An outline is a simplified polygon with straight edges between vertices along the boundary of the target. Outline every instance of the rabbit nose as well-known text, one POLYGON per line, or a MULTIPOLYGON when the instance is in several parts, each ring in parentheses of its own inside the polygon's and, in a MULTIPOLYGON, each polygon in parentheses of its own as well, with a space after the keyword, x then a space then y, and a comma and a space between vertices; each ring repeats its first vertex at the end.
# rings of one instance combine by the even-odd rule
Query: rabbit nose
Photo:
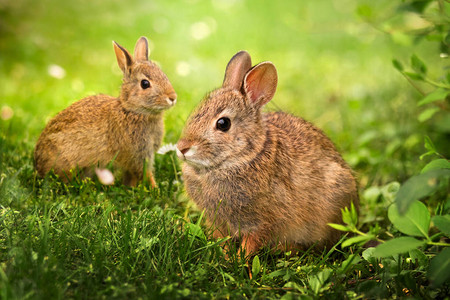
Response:
POLYGON ((180 150, 179 150, 183 155, 191 148, 185 148, 180 150))
POLYGON ((185 154, 187 150, 188 152, 187 148, 185 149, 181 149, 184 151, 182 152, 177 146, 176 151, 176 153, 179 159, 184 161, 185 159, 184 152, 185 154))
POLYGON ((174 104, 176 103, 177 99, 177 94, 175 93, 170 93, 168 96, 169 101, 173 103, 174 104))
POLYGON ((191 151, 191 144, 185 140, 180 140, 177 145, 176 149, 177 155, 180 159, 184 160, 186 158, 185 155, 190 149, 191 151))

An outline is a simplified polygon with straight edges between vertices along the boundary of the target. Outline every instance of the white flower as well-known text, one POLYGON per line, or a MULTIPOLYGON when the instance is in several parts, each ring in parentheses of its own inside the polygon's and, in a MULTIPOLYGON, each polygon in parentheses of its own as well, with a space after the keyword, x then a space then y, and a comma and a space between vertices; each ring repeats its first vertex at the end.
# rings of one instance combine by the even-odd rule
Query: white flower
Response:
POLYGON ((49 65, 48 70, 48 74, 53 77, 59 79, 65 78, 66 72, 61 66, 54 64, 51 65, 49 65))
POLYGON ((11 107, 4 105, 1 109, 0 116, 2 120, 8 120, 12 118, 14 114, 14 112, 11 107))
POLYGON ((166 144, 161 147, 157 152, 158 154, 162 154, 163 155, 171 151, 176 151, 176 145, 171 143, 170 144, 166 144))
POLYGON ((95 171, 98 178, 101 183, 105 185, 110 185, 114 184, 114 177, 110 170, 106 169, 104 169, 96 168, 95 171))

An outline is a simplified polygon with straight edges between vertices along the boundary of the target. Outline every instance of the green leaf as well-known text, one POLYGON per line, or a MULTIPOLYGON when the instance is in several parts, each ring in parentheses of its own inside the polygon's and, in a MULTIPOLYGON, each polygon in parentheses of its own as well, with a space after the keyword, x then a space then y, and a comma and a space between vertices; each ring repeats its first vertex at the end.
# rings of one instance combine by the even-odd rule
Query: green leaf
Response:
POLYGON ((253 276, 255 276, 260 272, 261 268, 260 264, 260 260, 258 256, 259 255, 255 255, 252 262, 252 272, 253 276))
POLYGON ((315 294, 317 294, 325 284, 329 278, 331 274, 331 270, 329 269, 324 269, 316 275, 311 275, 313 276, 309 277, 308 282, 312 290, 315 294))
POLYGON ((348 272, 351 268, 351 266, 352 266, 358 263, 361 259, 359 255, 355 254, 351 254, 345 261, 343 261, 341 265, 338 269, 339 273, 344 274, 348 272))
POLYGON ((410 251, 419 247, 425 244, 425 242, 416 239, 411 237, 401 237, 399 238, 395 238, 377 246, 373 252, 373 256, 378 258, 382 257, 386 257, 403 253, 410 251))
POLYGON ((426 206, 422 202, 418 201, 414 201, 404 215, 400 215, 398 211, 397 206, 393 205, 390 206, 388 212, 388 218, 397 229, 403 233, 409 235, 423 237, 428 237, 428 233, 430 222, 430 214, 426 206))
POLYGON ((416 80, 422 80, 425 78, 420 74, 419 74, 412 72, 402 72, 411 79, 416 80))
POLYGON ((436 113, 441 110, 437 107, 431 107, 424 110, 424 111, 419 114, 418 119, 420 122, 424 122, 428 120, 436 113))
POLYGON ((448 214, 441 216, 434 216, 432 219, 433 222, 436 227, 442 232, 447 235, 450 235, 450 215, 448 214))
POLYGON ((427 72, 427 68, 425 64, 417 55, 413 54, 411 57, 411 65, 413 69, 414 70, 420 74, 426 74, 427 72))
POLYGON ((341 209, 342 215, 342 219, 345 224, 350 225, 351 225, 352 221, 351 215, 349 210, 348 207, 343 207, 345 208, 341 209))
MULTIPOLYGON (((282 287, 285 288, 288 290, 290 289, 292 290, 296 290, 302 294, 306 294, 308 292, 304 291, 307 289, 302 286, 301 287, 298 283, 291 281, 289 281, 282 287)), ((289 299, 294 299, 292 295, 291 294, 290 296, 288 291, 282 298, 280 298, 281 300, 286 299, 291 300, 289 299)), ((313 299, 311 298, 305 298, 308 299, 313 299)), ((302 297, 301 299, 303 299, 302 297)))
POLYGON ((434 144, 430 138, 429 136, 425 136, 424 139, 424 146, 427 150, 436 152, 436 148, 434 144))
POLYGON ((354 227, 356 227, 358 220, 358 214, 355 206, 353 202, 351 202, 351 207, 350 211, 351 215, 352 225, 354 225, 354 227))
POLYGON ((273 278, 285 275, 286 273, 286 269, 279 269, 281 270, 277 270, 272 272, 267 275, 268 278, 273 278))
POLYGON ((355 228, 357 224, 358 216, 356 210, 356 209, 353 203, 351 203, 350 211, 348 207, 343 207, 345 208, 341 209, 342 215, 342 219, 345 224, 350 225, 347 227, 351 228, 355 228))
POLYGON ((421 174, 425 173, 432 170, 443 169, 450 169, 450 163, 448 160, 444 159, 436 159, 427 164, 421 171, 421 174))
POLYGON ((375 186, 372 186, 368 188, 363 192, 363 197, 367 203, 375 204, 380 197, 381 193, 381 189, 379 187, 375 186))
POLYGON ((332 223, 328 223, 327 225, 337 230, 342 231, 350 231, 352 230, 348 227, 344 225, 332 223))
POLYGON ((423 98, 418 102, 418 106, 420 106, 436 101, 445 99, 449 93, 449 91, 445 89, 441 88, 438 88, 423 98))
POLYGON ((404 214, 407 210, 410 204, 417 200, 430 195, 438 188, 438 179, 443 178, 450 176, 450 169, 440 169, 438 170, 432 170, 428 172, 418 175, 412 177, 407 180, 400 188, 396 196, 396 204, 400 213, 400 214, 404 214))
POLYGON ((433 142, 431 140, 428 136, 425 136, 424 141, 424 146, 428 151, 427 153, 423 154, 420 156, 420 160, 421 160, 425 157, 429 155, 432 155, 437 153, 436 149, 433 142))
POLYGON ((193 238, 198 238, 202 240, 206 240, 206 237, 200 225, 192 223, 187 223, 187 228, 189 233, 192 237, 193 238))
POLYGON ((409 250, 409 255, 412 260, 417 261, 420 266, 427 266, 428 264, 428 257, 419 249, 414 249, 410 251, 409 250))
POLYGON ((362 252, 362 257, 367 261, 371 263, 372 263, 373 257, 374 259, 373 254, 376 248, 374 247, 370 247, 368 248, 362 252))
POLYGON ((346 240, 342 243, 342 248, 344 248, 350 246, 354 244, 362 244, 372 239, 373 237, 372 235, 368 235, 362 236, 363 235, 359 236, 352 237, 346 240))
POLYGON ((431 282, 432 287, 437 287, 441 286, 444 282, 448 282, 450 278, 450 247, 446 247, 448 248, 443 249, 441 253, 440 253, 435 257, 431 260, 430 265, 427 276, 431 282))
POLYGON ((393 59, 392 62, 393 65, 395 69, 396 69, 401 72, 402 72, 404 68, 403 69, 403 65, 396 59, 393 59))

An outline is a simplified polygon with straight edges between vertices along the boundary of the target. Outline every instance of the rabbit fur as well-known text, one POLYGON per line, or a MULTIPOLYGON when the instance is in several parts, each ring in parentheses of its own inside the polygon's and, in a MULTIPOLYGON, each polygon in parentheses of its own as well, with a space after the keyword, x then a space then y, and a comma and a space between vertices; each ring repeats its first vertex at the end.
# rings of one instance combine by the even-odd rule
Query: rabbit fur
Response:
POLYGON ((123 171, 123 182, 128 185, 135 185, 144 177, 144 165, 146 177, 154 187, 155 183, 152 173, 152 165, 154 153, 160 146, 163 136, 164 128, 163 117, 164 111, 173 106, 176 102, 177 96, 168 78, 155 63, 148 60, 148 40, 142 36, 136 43, 134 57, 124 48, 113 41, 113 45, 118 63, 123 73, 123 81, 119 98, 106 95, 97 95, 85 98, 76 102, 55 116, 47 125, 38 139, 34 154, 36 171, 42 177, 52 169, 64 181, 70 180, 73 174, 70 170, 77 169, 84 171, 83 175, 92 176, 93 167, 104 167, 112 161, 114 165, 123 171))
POLYGON ((339 239, 340 233, 330 227, 326 223, 342 223, 341 209, 353 203, 358 207, 357 185, 351 170, 330 140, 322 131, 303 119, 283 112, 262 113, 262 107, 273 98, 277 83, 276 67, 270 62, 264 62, 252 67, 250 55, 244 51, 240 51, 228 62, 222 87, 209 93, 189 117, 177 146, 177 154, 184 162, 182 170, 187 192, 201 210, 205 210, 209 225, 213 225, 215 237, 230 236, 239 241, 242 250, 249 254, 255 253, 262 245, 280 249, 303 249, 312 245, 329 247, 339 239), (227 117, 230 125, 226 131, 219 130, 225 123, 227 117))

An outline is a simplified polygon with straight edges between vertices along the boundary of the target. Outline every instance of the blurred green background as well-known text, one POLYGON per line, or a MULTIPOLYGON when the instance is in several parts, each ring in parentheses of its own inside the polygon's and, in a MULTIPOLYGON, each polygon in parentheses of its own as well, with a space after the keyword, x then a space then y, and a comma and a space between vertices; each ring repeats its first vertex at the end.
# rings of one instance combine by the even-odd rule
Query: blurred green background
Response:
POLYGON ((38 1, 0 0, 0 106, 12 108, 14 115, 7 125, 13 137, 28 144, 30 154, 41 131, 50 118, 73 102, 89 95, 100 93, 118 96, 122 77, 112 47, 112 39, 131 51, 141 34, 149 38, 151 51, 150 58, 159 63, 171 81, 179 96, 177 105, 166 113, 166 143, 176 143, 186 118, 205 93, 220 86, 227 61, 238 51, 244 49, 250 52, 254 63, 270 59, 276 66, 279 74, 279 85, 273 101, 267 106, 268 110, 286 110, 313 122, 327 133, 343 153, 348 162, 355 168, 362 187, 372 184, 381 184, 394 180, 403 180, 418 171, 425 163, 419 161, 418 154, 423 153, 423 133, 427 126, 417 120, 417 100, 421 97, 391 64, 393 57, 405 62, 413 52, 427 61, 430 74, 438 74, 442 59, 439 55, 439 43, 416 43, 405 31, 427 27, 427 21, 413 13, 397 14, 398 5, 396 1, 313 0, 297 1, 218 0, 128 1, 79 0, 75 1, 42 0, 38 1))

